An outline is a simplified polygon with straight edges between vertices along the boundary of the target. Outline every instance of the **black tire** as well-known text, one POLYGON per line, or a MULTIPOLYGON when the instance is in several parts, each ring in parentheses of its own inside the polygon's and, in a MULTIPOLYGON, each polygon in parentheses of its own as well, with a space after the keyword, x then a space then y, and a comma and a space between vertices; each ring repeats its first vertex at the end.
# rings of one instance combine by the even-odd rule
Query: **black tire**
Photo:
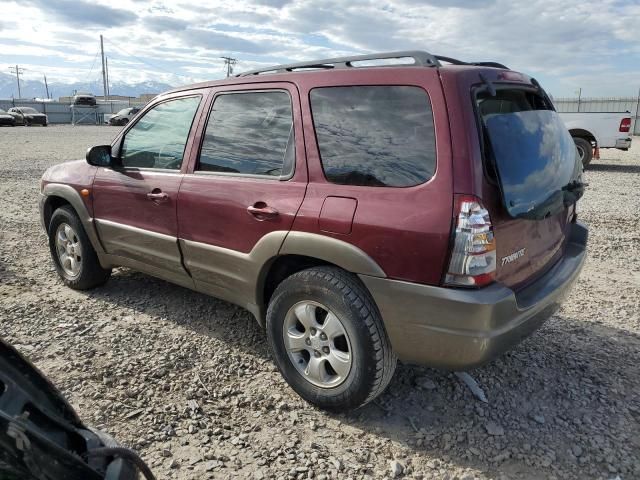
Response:
POLYGON ((591 142, 581 137, 573 137, 574 142, 578 151, 578 154, 582 162, 584 168, 586 168, 590 163, 593 157, 593 147, 591 142))
POLYGON ((338 268, 326 266, 307 269, 294 274, 282 281, 275 291, 269 303, 266 322, 268 342, 277 365, 285 380, 302 398, 320 408, 331 411, 345 411, 361 407, 371 401, 383 392, 391 380, 398 361, 393 351, 378 310, 370 294, 356 276, 338 268), (284 328, 286 315, 295 305, 305 301, 318 302, 338 317, 347 335, 352 363, 349 371, 342 383, 332 388, 316 386, 298 371, 287 351, 284 338, 284 328))
POLYGON ((71 206, 64 206, 55 210, 51 219, 48 230, 50 253, 57 272, 65 285, 73 289, 80 290, 85 290, 97 287, 105 283, 111 275, 111 269, 105 269, 101 267, 96 253, 84 229, 80 220, 71 206), (62 266, 58 255, 56 243, 56 235, 61 224, 69 225, 73 230, 79 240, 81 261, 78 274, 74 275, 69 274, 62 266))
POLYGON ((129 120, 130 119, 125 118, 121 120, 120 125, 122 126, 126 126, 128 124, 129 120))

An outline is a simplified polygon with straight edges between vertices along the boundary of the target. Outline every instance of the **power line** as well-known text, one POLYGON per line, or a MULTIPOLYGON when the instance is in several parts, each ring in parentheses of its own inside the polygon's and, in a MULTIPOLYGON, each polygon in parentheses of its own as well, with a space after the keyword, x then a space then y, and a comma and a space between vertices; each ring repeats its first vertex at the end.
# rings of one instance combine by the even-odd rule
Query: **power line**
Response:
POLYGON ((135 59, 142 63, 152 67, 158 70, 164 71, 164 72, 181 77, 191 79, 188 76, 173 72, 167 69, 154 64, 148 61, 142 59, 129 52, 123 48, 119 46, 107 39, 104 40, 109 44, 126 55, 135 59))
POLYGON ((88 75, 88 78, 90 78, 98 56, 100 53, 100 51, 97 51, 94 57, 93 62, 88 75))

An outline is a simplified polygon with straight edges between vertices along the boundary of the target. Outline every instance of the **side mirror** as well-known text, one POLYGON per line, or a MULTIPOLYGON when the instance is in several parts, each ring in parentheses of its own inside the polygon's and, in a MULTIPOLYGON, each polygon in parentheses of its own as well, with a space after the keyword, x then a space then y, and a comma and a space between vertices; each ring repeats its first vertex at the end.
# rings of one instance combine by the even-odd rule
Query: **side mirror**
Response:
POLYGON ((86 157, 86 161, 91 165, 101 167, 109 167, 113 166, 113 160, 111 154, 111 145, 100 145, 91 147, 87 150, 86 157))

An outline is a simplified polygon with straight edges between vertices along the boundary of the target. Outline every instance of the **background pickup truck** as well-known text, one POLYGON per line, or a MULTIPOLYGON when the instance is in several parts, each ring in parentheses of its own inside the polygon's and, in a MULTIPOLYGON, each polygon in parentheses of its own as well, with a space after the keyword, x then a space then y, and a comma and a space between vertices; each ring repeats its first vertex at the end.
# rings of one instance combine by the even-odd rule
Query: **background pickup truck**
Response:
POLYGON ((566 126, 574 140, 584 166, 588 165, 594 156, 599 159, 598 150, 604 148, 615 148, 623 150, 629 150, 632 141, 630 132, 631 122, 631 116, 629 112, 616 113, 612 112, 579 112, 575 113, 558 113, 566 126))

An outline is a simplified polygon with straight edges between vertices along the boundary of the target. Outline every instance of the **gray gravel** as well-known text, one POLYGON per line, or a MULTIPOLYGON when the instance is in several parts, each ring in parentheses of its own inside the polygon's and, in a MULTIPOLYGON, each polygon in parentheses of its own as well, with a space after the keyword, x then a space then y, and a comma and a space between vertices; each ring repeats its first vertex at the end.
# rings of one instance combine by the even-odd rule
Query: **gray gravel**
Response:
POLYGON ((579 282, 561 310, 538 333, 493 363, 470 372, 485 392, 489 403, 480 402, 455 375, 424 368, 400 366, 388 391, 373 404, 348 415, 329 415, 304 404, 284 383, 270 359, 263 333, 247 313, 232 305, 126 269, 118 269, 106 286, 85 294, 62 287, 52 268, 44 234, 38 225, 37 202, 39 178, 46 167, 69 159, 82 158, 88 145, 108 142, 118 131, 113 127, 0 128, 0 333, 34 361, 62 390, 86 422, 115 435, 121 442, 138 450, 160 478, 447 478, 451 479, 520 478, 640 479, 640 137, 630 152, 606 151, 586 174, 590 186, 579 208, 579 216, 591 226, 589 258, 579 282))

